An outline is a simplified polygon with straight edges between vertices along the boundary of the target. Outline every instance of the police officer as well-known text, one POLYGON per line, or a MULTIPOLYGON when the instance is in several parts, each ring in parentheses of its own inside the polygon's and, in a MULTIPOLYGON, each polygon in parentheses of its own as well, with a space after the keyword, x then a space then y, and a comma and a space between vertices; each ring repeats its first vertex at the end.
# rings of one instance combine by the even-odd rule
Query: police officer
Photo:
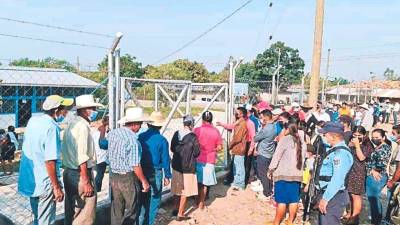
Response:
POLYGON ((319 211, 319 225, 333 225, 340 224, 340 218, 346 206, 349 202, 349 196, 345 187, 345 183, 346 177, 352 166, 353 162, 353 157, 349 149, 346 145, 344 139, 344 127, 340 123, 334 122, 327 122, 323 128, 318 130, 323 136, 323 141, 327 147, 326 157, 324 157, 320 169, 317 173, 318 181, 317 187, 324 192, 318 205, 319 211))

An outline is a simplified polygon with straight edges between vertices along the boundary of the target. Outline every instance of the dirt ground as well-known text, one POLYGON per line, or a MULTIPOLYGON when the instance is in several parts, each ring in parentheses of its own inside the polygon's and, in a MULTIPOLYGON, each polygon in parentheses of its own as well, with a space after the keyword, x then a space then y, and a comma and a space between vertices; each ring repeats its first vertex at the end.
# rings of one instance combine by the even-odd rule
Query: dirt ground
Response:
MULTIPOLYGON (((169 202, 163 205, 157 223, 159 225, 187 225, 191 224, 210 225, 265 225, 267 221, 273 220, 275 214, 275 210, 269 202, 263 202, 257 199, 255 192, 248 188, 244 191, 234 192, 228 191, 229 187, 222 184, 219 184, 211 188, 210 197, 206 202, 207 207, 205 210, 191 209, 189 207, 193 205, 194 200, 191 200, 188 205, 188 215, 193 219, 187 221, 181 222, 174 221, 171 215, 173 208, 172 202, 169 202)), ((301 213, 299 212, 296 224, 302 224, 300 221, 301 213)))

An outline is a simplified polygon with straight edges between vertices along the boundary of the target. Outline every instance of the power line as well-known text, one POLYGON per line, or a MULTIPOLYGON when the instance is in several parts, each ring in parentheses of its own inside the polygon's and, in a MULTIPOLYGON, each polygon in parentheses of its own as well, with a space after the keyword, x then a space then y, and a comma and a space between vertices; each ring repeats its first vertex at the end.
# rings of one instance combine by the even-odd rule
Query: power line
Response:
POLYGON ((113 36, 106 34, 97 33, 93 32, 86 31, 74 29, 66 27, 51 25, 44 24, 33 22, 22 20, 15 19, 3 17, 0 17, 0 20, 12 22, 27 24, 37 26, 53 29, 63 30, 65 31, 74 32, 78 33, 91 35, 105 37, 109 38, 113 38, 113 36))
POLYGON ((182 46, 176 50, 165 56, 161 58, 154 63, 151 65, 153 65, 157 64, 181 51, 197 41, 209 33, 217 27, 223 23, 237 13, 242 9, 252 2, 254 0, 249 0, 242 5, 227 16, 217 23, 193 39, 189 41, 182 46))
POLYGON ((262 34, 266 25, 269 20, 268 19, 271 13, 272 12, 270 12, 273 5, 273 1, 270 1, 269 5, 268 3, 268 8, 265 12, 265 14, 262 25, 262 29, 258 32, 258 34, 256 38, 256 40, 251 52, 254 52, 257 47, 258 43, 259 43, 260 37, 262 34))
POLYGON ((54 43, 68 45, 80 46, 85 47, 89 47, 103 49, 108 49, 108 48, 101 46, 88 44, 72 42, 62 41, 53 40, 38 38, 30 37, 26 36, 14 35, 10 34, 0 33, 0 36, 17 38, 22 39, 32 40, 44 42, 54 43))

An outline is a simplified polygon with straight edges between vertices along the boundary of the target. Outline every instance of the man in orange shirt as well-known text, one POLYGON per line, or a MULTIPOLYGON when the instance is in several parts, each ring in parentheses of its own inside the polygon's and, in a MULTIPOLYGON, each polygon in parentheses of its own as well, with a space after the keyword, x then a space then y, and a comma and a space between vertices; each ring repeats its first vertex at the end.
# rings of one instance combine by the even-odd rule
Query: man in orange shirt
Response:
POLYGON ((344 103, 343 101, 342 106, 339 110, 339 112, 338 110, 340 116, 347 116, 352 117, 350 109, 345 101, 344 103))

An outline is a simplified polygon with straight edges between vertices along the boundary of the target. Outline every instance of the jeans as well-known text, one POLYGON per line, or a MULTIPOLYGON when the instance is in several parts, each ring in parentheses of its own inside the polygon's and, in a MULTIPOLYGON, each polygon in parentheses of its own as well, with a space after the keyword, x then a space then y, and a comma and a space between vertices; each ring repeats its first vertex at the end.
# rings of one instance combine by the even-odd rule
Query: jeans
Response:
POLYGON ((48 188, 41 196, 37 197, 30 197, 30 203, 34 217, 34 221, 33 224, 36 225, 51 225, 55 223, 56 211, 56 203, 54 200, 54 194, 52 188, 48 188))
POLYGON ((112 173, 110 174, 111 192, 112 196, 111 201, 111 225, 133 225, 137 223, 139 210, 139 204, 141 192, 139 180, 138 179, 134 172, 129 172, 125 174, 118 174, 112 173))
POLYGON ((104 175, 104 174, 106 170, 107 164, 106 162, 102 162, 96 165, 96 172, 95 183, 97 192, 100 192, 102 187, 102 182, 104 175))
POLYGON ((263 187, 263 194, 267 197, 271 195, 272 195, 273 184, 272 180, 269 179, 267 175, 267 171, 269 167, 271 160, 272 159, 259 155, 256 158, 257 173, 259 180, 260 180, 263 187))
POLYGON ((232 186, 243 189, 245 189, 245 167, 244 162, 245 156, 235 155, 234 160, 233 167, 233 171, 234 179, 232 183, 232 186))
POLYGON ((161 201, 162 191, 163 183, 162 185, 163 178, 163 174, 162 170, 157 169, 152 171, 149 171, 144 168, 143 167, 145 176, 148 181, 150 185, 150 189, 148 193, 142 193, 141 198, 140 212, 139 221, 139 225, 152 225, 154 224, 161 201))
POLYGON ((394 125, 397 125, 398 123, 398 114, 399 112, 394 111, 393 113, 394 125))
POLYGON ((383 209, 381 199, 381 192, 387 183, 388 177, 385 173, 379 181, 377 181, 370 175, 367 176, 366 181, 366 195, 367 195, 370 207, 371 223, 375 225, 379 225, 381 222, 383 215, 383 209))
POLYGON ((255 157, 252 155, 248 156, 248 152, 250 148, 250 142, 247 142, 246 145, 246 151, 244 163, 245 167, 245 183, 246 185, 252 182, 256 174, 255 165, 255 157))

